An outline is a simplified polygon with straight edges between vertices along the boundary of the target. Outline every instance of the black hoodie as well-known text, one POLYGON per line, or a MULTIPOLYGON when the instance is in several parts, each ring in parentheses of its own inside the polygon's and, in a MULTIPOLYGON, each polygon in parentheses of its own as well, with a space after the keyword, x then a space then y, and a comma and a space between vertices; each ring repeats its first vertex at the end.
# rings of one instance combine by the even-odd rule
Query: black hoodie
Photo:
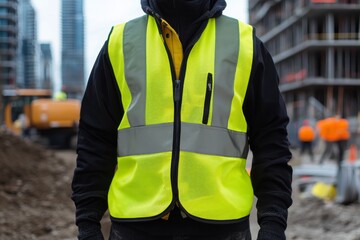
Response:
MULTIPOLYGON (((277 72, 271 57, 261 41, 255 37, 254 46, 254 59, 251 74, 243 107, 244 114, 249 128, 248 132, 250 148, 253 154, 251 176, 254 192, 257 198, 258 222, 261 228, 258 239, 285 239, 284 232, 286 228, 287 210, 291 203, 291 188, 292 170, 288 163, 291 157, 287 136, 287 130, 288 118, 284 102, 279 92, 277 72)), ((121 103, 121 94, 118 88, 109 59, 106 42, 100 52, 92 70, 82 102, 77 151, 77 163, 72 184, 73 193, 72 198, 76 206, 76 222, 79 228, 79 240, 100 233, 100 221, 107 208, 107 194, 117 162, 117 128, 124 113, 121 103)), ((141 0, 142 7, 145 13, 167 20, 180 35, 181 42, 190 50, 192 45, 198 38, 204 28, 208 18, 220 16, 226 5, 225 0, 141 0), (169 8, 164 8, 162 4, 166 4, 169 8), (186 6, 189 3, 192 7, 186 6)), ((248 218, 244 218, 242 222, 231 224, 208 224, 197 222, 189 218, 182 218, 179 212, 177 208, 171 213, 169 221, 157 220, 148 222, 130 223, 116 223, 143 231, 164 234, 180 233, 185 234, 206 234, 213 235, 218 233, 243 230, 248 228, 248 218)))

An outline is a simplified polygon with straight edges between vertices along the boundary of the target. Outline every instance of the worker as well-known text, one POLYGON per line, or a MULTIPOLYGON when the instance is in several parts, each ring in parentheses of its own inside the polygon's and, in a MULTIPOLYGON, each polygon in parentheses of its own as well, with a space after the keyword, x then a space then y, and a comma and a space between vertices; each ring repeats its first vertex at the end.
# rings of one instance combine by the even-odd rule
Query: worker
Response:
POLYGON ((301 147, 300 151, 300 155, 301 155, 306 152, 309 154, 311 162, 314 162, 313 147, 313 143, 315 139, 315 129, 310 125, 309 120, 305 119, 303 122, 302 126, 299 128, 298 132, 298 136, 300 143, 301 147))
POLYGON ((241 239, 251 239, 249 219, 255 193, 257 199, 257 212, 259 226, 258 239, 285 239, 288 209, 292 202, 291 195, 292 168, 288 163, 292 156, 290 151, 286 128, 289 120, 284 102, 278 87, 278 76, 272 58, 262 43, 255 35, 252 27, 235 19, 221 15, 226 6, 225 0, 142 0, 141 5, 146 15, 113 27, 93 66, 82 102, 77 151, 77 163, 72 183, 72 198, 76 207, 76 222, 79 232, 78 239, 103 239, 100 222, 105 211, 109 211, 111 222, 110 239, 205 239, 210 240, 241 239), (246 164, 249 147, 253 153, 251 175, 247 173, 246 164))

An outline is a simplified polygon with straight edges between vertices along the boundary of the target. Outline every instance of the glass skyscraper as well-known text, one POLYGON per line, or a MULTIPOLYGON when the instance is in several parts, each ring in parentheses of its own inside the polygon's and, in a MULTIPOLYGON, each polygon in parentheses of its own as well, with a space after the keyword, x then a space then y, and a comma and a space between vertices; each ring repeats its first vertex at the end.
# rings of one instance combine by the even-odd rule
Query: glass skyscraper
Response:
POLYGON ((3 121, 3 102, 2 93, 4 88, 8 86, 15 86, 16 76, 16 60, 17 38, 18 18, 17 14, 18 2, 17 0, 0 0, 0 125, 3 121))
POLYGON ((68 94, 68 97, 75 98, 81 98, 84 91, 85 82, 84 75, 84 23, 83 4, 83 0, 62 0, 62 20, 61 18, 62 26, 62 43, 61 62, 62 86, 62 90, 68 94))
POLYGON ((43 43, 41 44, 40 45, 40 70, 39 79, 40 85, 42 88, 49 89, 53 89, 53 63, 51 45, 50 43, 43 43))
POLYGON ((24 88, 35 88, 39 87, 38 77, 37 58, 38 51, 37 30, 36 13, 32 4, 30 0, 19 0, 18 13, 19 17, 18 30, 18 36, 17 59, 17 72, 16 83, 17 87, 24 88))
POLYGON ((18 15, 17 11, 18 5, 18 0, 0 0, 0 85, 10 85, 14 86, 16 79, 16 52, 18 40, 17 36, 18 20, 18 15))

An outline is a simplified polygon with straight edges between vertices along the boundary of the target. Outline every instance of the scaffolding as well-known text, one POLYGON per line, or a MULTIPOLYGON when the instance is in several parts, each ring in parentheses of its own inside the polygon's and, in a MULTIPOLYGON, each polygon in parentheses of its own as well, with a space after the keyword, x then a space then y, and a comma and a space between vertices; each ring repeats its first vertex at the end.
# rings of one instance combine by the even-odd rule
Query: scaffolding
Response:
POLYGON ((358 127, 360 111, 360 0, 249 0, 249 7, 250 24, 255 26, 257 34, 262 40, 272 55, 278 71, 280 80, 280 89, 286 102, 292 126, 296 129, 299 122, 306 118, 315 120, 334 115, 341 115, 357 123, 352 129, 355 133, 358 127))

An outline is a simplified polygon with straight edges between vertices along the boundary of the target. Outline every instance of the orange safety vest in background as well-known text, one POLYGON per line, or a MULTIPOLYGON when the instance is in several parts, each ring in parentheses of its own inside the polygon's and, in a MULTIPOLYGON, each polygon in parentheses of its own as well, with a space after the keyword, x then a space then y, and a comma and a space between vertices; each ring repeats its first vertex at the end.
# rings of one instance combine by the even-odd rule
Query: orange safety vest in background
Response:
POLYGON ((301 127, 300 128, 298 132, 298 137, 301 142, 312 142, 315 138, 315 133, 314 129, 310 126, 306 125, 301 127))
POLYGON ((350 137, 349 127, 349 123, 347 119, 345 119, 341 118, 343 119, 338 119, 336 123, 337 134, 338 136, 338 140, 348 140, 350 137))
POLYGON ((333 117, 329 118, 328 118, 318 121, 317 126, 319 129, 320 136, 323 140, 331 142, 334 142, 338 140, 337 122, 337 119, 333 117))

